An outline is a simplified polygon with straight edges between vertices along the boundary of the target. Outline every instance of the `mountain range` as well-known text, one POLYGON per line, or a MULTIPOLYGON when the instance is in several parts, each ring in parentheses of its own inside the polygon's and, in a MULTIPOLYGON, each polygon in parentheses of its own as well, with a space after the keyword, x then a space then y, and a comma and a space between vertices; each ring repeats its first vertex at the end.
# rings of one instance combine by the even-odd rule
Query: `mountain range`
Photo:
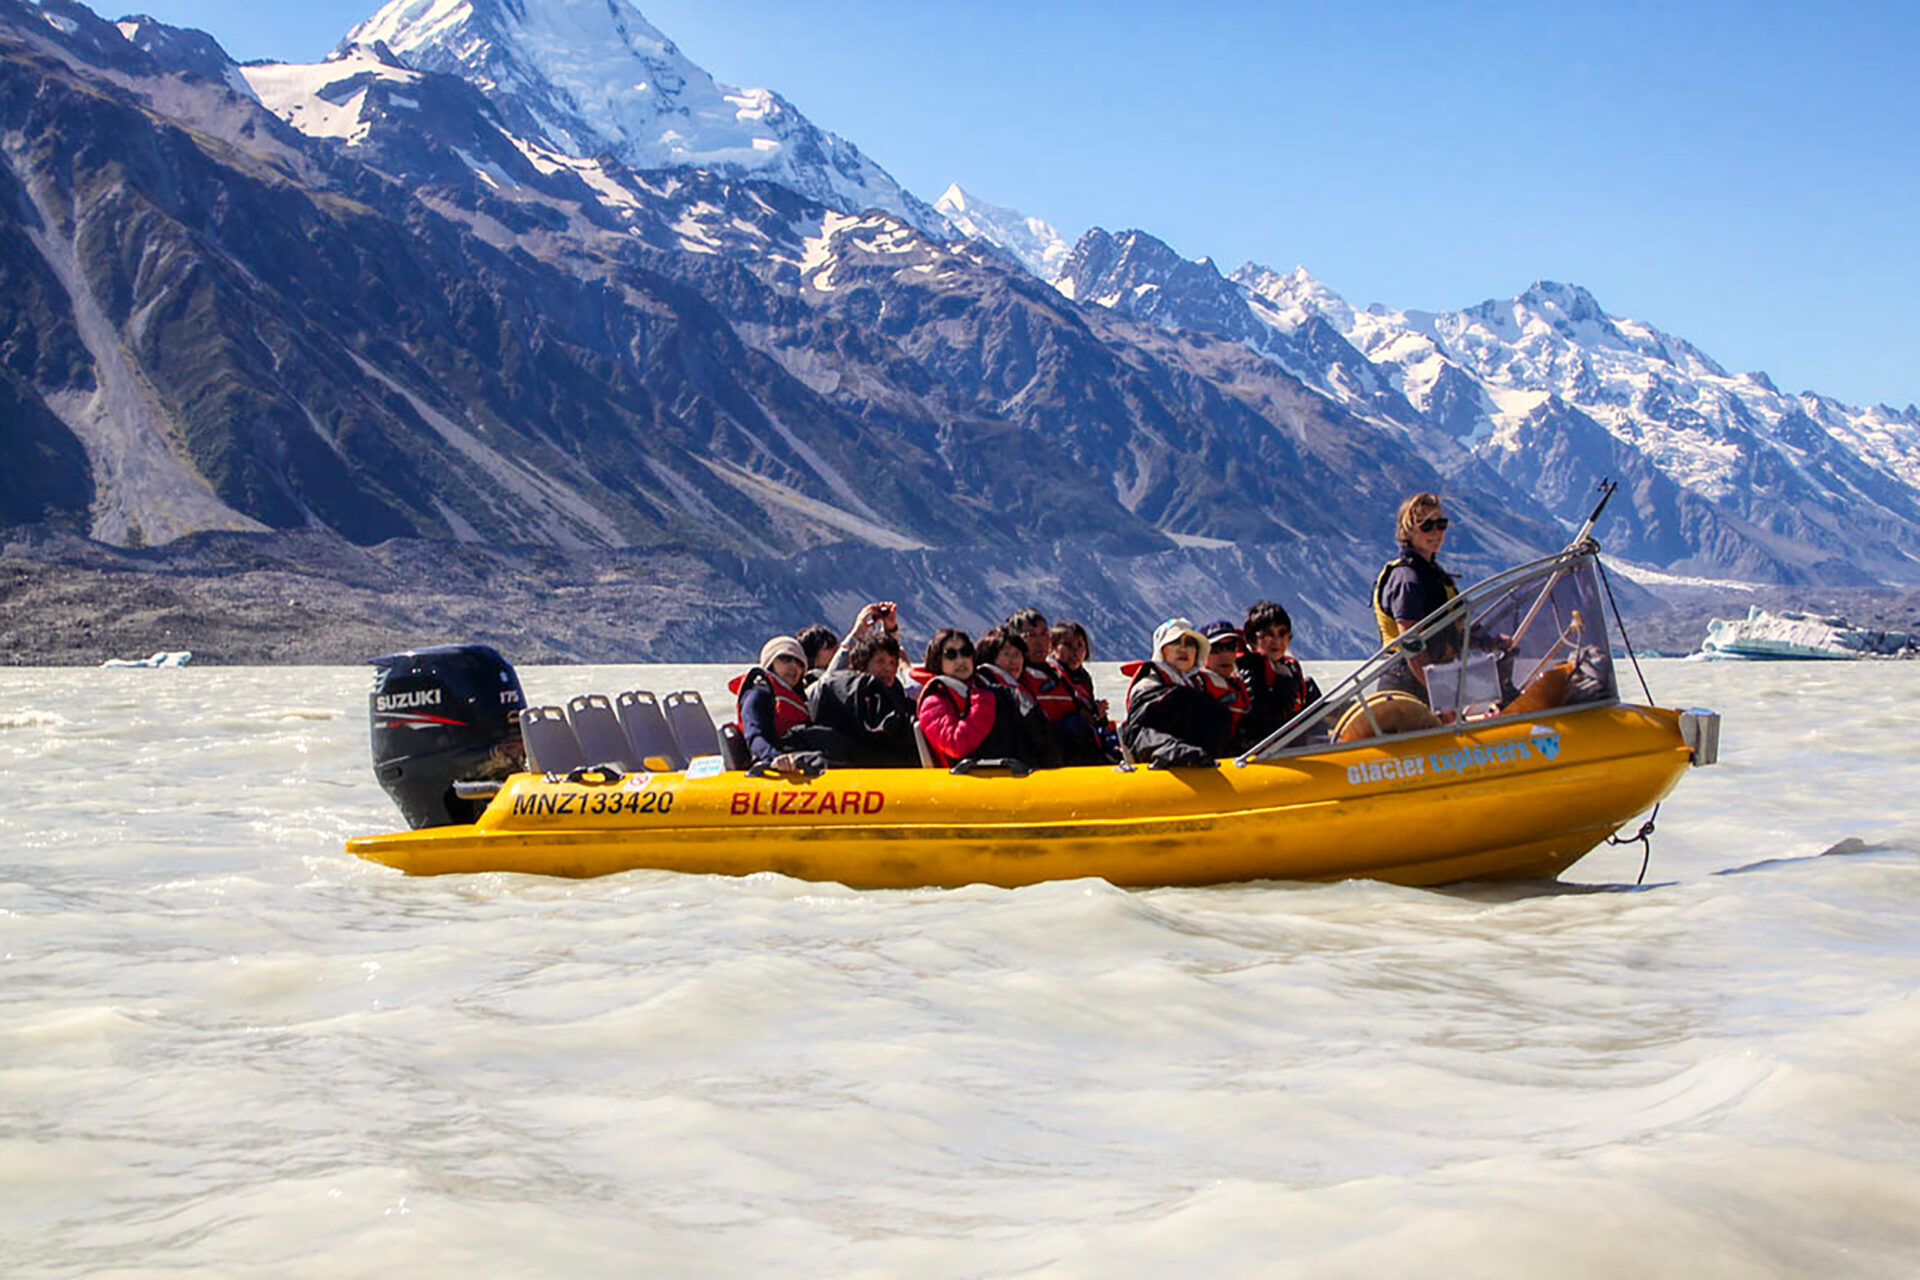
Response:
MULTIPOLYGON (((1920 582, 1920 411, 1851 407, 1724 370, 1686 342, 1606 312, 1581 288, 1541 282, 1515 298, 1441 315, 1352 306, 1304 272, 1186 260, 1146 232, 1090 230, 1071 243, 1043 222, 951 189, 929 205, 774 93, 719 85, 623 0, 393 0, 318 64, 235 64, 212 37, 137 17, 108 21, 71 0, 0 0, 0 405, 15 465, 0 477, 0 521, 165 559, 167 548, 240 535, 327 573, 315 539, 368 548, 406 543, 411 567, 516 546, 536 553, 555 587, 593 583, 610 554, 675 564, 630 648, 574 656, 688 658, 892 595, 924 623, 978 626, 1028 602, 1089 621, 1121 657, 1160 616, 1233 612, 1258 595, 1288 602, 1306 653, 1370 649, 1364 588, 1388 551, 1398 498, 1431 487, 1462 517, 1447 556, 1468 578, 1563 542, 1604 474, 1624 482, 1602 536, 1649 590, 1676 579, 1819 586, 1920 582), (696 645, 672 620, 699 618, 720 585, 733 603, 696 645)), ((395 622, 412 641, 439 639, 430 611, 395 622)))

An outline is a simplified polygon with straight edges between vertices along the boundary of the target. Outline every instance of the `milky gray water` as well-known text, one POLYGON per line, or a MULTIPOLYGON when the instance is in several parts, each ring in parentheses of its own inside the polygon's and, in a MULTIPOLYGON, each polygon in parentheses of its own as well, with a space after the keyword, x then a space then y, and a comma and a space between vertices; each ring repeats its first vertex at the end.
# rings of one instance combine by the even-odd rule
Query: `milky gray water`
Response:
MULTIPOLYGON (((730 880, 641 872, 581 883, 509 875, 412 879, 343 854, 346 837, 400 825, 368 767, 365 669, 3 670, 0 687, 0 1271, 8 1275, 963 1276, 1888 1276, 1920 1268, 1920 802, 1915 796, 1920 664, 1719 665, 1647 663, 1657 699, 1724 712, 1723 763, 1691 773, 1661 811, 1644 889, 1639 846, 1596 852, 1567 876, 1593 889, 1413 890, 1360 882, 1124 892, 1095 879, 1028 888, 860 892, 766 875, 730 880)), ((534 702, 592 690, 695 687, 720 704, 726 670, 628 667, 523 670, 534 702)))

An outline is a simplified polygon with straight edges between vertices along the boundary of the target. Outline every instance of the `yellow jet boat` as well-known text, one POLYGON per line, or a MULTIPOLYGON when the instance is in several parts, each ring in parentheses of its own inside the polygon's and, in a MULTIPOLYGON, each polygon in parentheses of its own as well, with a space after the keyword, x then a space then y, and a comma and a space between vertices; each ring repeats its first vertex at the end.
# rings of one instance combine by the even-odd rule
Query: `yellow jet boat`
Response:
MULTIPOLYGON (((750 775, 709 754, 675 770, 611 761, 564 773, 512 772, 497 783, 462 783, 417 765, 434 752, 376 759, 377 771, 419 830, 350 840, 349 852, 417 875, 508 871, 584 878, 643 868, 730 876, 765 871, 862 888, 1023 884, 1096 875, 1120 886, 1199 885, 1252 880, 1370 878, 1410 885, 1555 876, 1666 796, 1689 767, 1716 759, 1718 715, 1621 702, 1604 617, 1597 545, 1583 539, 1559 554, 1477 584, 1376 655, 1261 745, 1211 768, 1081 767, 1032 772, 990 764, 954 770, 833 768, 818 776, 750 775)), ((449 657, 492 652, 469 646, 387 657, 372 697, 377 757, 385 738, 433 737, 498 712, 503 725, 517 728, 519 687, 508 668, 449 679, 449 657)), ((453 771, 511 768, 512 741, 471 747, 453 771)))

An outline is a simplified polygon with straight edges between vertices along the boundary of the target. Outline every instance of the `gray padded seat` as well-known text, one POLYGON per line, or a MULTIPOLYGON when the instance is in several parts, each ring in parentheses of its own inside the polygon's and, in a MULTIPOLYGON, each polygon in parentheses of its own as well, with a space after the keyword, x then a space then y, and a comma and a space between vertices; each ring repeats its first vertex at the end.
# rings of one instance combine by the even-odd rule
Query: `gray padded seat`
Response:
POLYGON ((584 694, 572 698, 567 705, 568 718, 588 764, 616 765, 624 772, 634 772, 643 766, 634 755, 631 743, 616 717, 612 702, 604 694, 584 694))
POLYGON ((567 773, 588 763, 585 754, 563 709, 555 705, 524 708, 520 716, 520 725, 529 771, 545 773, 567 773))
POLYGON ((735 724, 722 724, 718 730, 725 771, 742 772, 751 767, 752 759, 743 734, 735 724))
POLYGON ((912 726, 914 739, 918 750, 921 767, 926 768, 939 768, 939 764, 921 727, 916 717, 912 726))
POLYGON ((665 716, 684 755, 690 760, 693 756, 718 754, 721 749, 717 730, 700 694, 689 690, 668 694, 663 702, 665 716))
POLYGON ((630 690, 619 695, 615 703, 616 715, 628 739, 632 753, 644 769, 648 759, 664 760, 666 771, 683 771, 687 762, 654 694, 650 691, 630 690))

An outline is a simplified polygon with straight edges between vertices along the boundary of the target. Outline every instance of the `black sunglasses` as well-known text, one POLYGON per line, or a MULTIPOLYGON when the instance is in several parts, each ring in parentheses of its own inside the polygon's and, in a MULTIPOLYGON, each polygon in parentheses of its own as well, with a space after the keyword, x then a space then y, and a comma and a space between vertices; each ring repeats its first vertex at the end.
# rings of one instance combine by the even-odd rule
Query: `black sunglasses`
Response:
POLYGON ((1183 635, 1174 639, 1171 643, 1179 647, 1190 648, 1197 652, 1200 646, 1200 642, 1190 635, 1183 635))
POLYGON ((949 660, 964 657, 970 658, 974 656, 974 651, 971 647, 965 648, 958 648, 949 647, 941 649, 941 657, 949 660))
POLYGON ((1445 517, 1438 517, 1421 521, 1417 527, 1423 532, 1444 531, 1449 528, 1449 520, 1445 517))

